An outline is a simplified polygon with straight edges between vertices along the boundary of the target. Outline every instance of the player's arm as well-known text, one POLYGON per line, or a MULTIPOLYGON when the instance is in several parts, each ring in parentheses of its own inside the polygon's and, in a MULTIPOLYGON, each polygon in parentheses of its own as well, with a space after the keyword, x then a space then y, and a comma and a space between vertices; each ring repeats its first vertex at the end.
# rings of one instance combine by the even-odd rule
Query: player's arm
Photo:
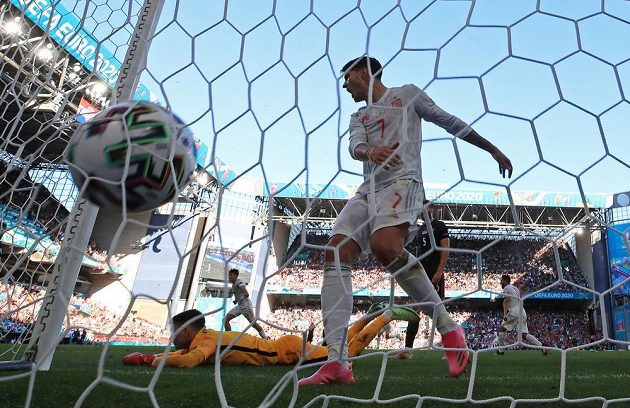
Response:
POLYGON ((511 162, 497 147, 477 133, 474 129, 471 129, 469 133, 461 139, 473 145, 490 153, 495 160, 499 165, 500 172, 505 178, 506 172, 509 179, 511 177, 513 169, 511 162))
POLYGON ((169 353, 165 358, 163 354, 155 358, 151 365, 155 366, 159 365, 162 359, 166 358, 165 366, 168 366, 184 368, 191 368, 203 364, 207 359, 213 355, 215 351, 215 347, 198 347, 186 353, 178 352, 169 353))
POLYGON ((513 168, 510 161, 497 147, 481 136, 467 124, 457 117, 445 111, 441 108, 423 91, 416 87, 413 91, 417 92, 417 96, 414 100, 414 106, 417 114, 422 118, 442 128, 451 134, 464 140, 469 143, 490 153, 494 159, 498 162, 501 174, 505 177, 506 171, 509 178, 511 177, 513 168))
POLYGON ((512 300, 509 296, 509 295, 504 289, 503 293, 504 297, 503 298, 503 315, 504 319, 506 319, 508 314, 509 307, 512 300))
POLYGON ((371 146, 365 143, 360 144, 355 147, 353 157, 360 161, 370 161, 378 165, 380 165, 386 162, 384 168, 387 170, 392 167, 398 166, 402 161, 400 155, 396 153, 396 150, 399 146, 399 141, 390 146, 371 146))
POLYGON ((350 123, 349 153, 353 159, 360 161, 370 161, 378 165, 387 162, 384 167, 387 171, 390 167, 395 167, 401 163, 401 156, 394 151, 400 146, 398 142, 390 146, 371 146, 368 142, 367 134, 365 129, 359 118, 362 112, 358 112, 352 115, 350 123))
MULTIPOLYGON (((152 354, 148 353, 146 354, 138 352, 134 352, 125 356, 122 361, 124 365, 139 365, 152 366, 156 360, 164 357, 165 353, 152 354)), ((180 350, 178 351, 171 352, 165 355, 169 356, 181 355, 184 351, 180 350)))
POLYGON ((247 290, 245 285, 243 284, 236 289, 239 290, 240 290, 245 298, 249 298, 249 295, 248 290, 247 290))

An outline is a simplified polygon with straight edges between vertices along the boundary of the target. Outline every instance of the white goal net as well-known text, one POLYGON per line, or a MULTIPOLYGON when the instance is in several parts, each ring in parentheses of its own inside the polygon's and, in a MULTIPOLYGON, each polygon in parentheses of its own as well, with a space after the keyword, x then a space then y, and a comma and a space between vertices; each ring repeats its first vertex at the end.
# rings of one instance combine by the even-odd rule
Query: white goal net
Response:
MULTIPOLYGON (((339 406, 347 403, 422 406, 533 406, 544 403, 623 406, 630 403, 630 394, 621 386, 628 372, 611 362, 610 372, 580 371, 583 350, 598 350, 601 365, 613 360, 600 350, 629 349, 624 304, 630 297, 629 126, 630 98, 630 1, 428 0, 391 1, 241 0, 0 0, 0 391, 9 406, 48 406, 47 395, 64 405, 109 406, 124 403, 117 391, 145 397, 142 403, 223 406, 339 406), (394 322, 368 346, 374 350, 353 360, 356 386, 321 388, 298 387, 297 380, 312 374, 321 363, 283 367, 230 367, 216 363, 224 348, 208 361, 215 366, 191 370, 199 400, 170 367, 128 368, 119 361, 129 351, 172 352, 171 316, 194 307, 204 313, 207 328, 221 331, 232 303, 228 269, 239 268, 253 300, 257 321, 273 340, 291 333, 320 346, 324 339, 320 295, 324 265, 323 252, 336 217, 363 180, 362 164, 348 154, 350 117, 360 107, 344 89, 343 65, 364 54, 380 59, 384 85, 395 87, 414 83, 444 109, 467 123, 511 158, 515 173, 508 179, 499 174, 491 156, 427 121, 422 124, 422 173, 425 197, 436 204, 432 214, 448 223, 451 236, 443 285, 446 309, 465 330, 471 356, 466 375, 448 381, 441 337, 430 317, 420 312, 420 333, 413 342, 413 370, 390 358, 405 348, 405 322, 394 322), (115 102, 135 99, 158 103, 180 116, 196 136, 198 167, 193 180, 173 201, 151 212, 134 214, 94 205, 83 199, 71 179, 63 154, 76 127, 115 102), (536 351, 517 329, 500 348, 495 337, 501 322, 501 276, 507 273, 520 289, 530 329, 551 353, 549 361, 509 359, 536 351), (505 350, 509 368, 493 371, 495 351, 505 350), (608 390, 581 386, 596 381, 608 390), (436 386, 437 390, 413 384, 425 381, 436 386), (75 388, 63 384, 66 371, 75 388)), ((416 306, 372 255, 365 253, 352 270, 354 301, 351 323, 361 320, 372 302, 416 306)), ((259 335, 241 316, 232 322, 232 330, 259 335)), ((433 237, 429 245, 434 253, 439 243, 433 237)), ((415 208, 429 217, 426 206, 415 208)))

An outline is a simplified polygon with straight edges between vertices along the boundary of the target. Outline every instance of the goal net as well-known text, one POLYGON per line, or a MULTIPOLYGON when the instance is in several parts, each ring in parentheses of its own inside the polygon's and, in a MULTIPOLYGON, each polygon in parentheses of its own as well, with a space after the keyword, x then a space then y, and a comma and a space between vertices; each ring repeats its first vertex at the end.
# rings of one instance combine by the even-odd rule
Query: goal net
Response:
MULTIPOLYGON (((628 378, 623 370, 603 377, 577 369, 581 350, 628 349, 624 300, 630 298, 628 163, 627 119, 630 115, 630 1, 357 1, 4 0, 0 1, 0 370, 0 382, 11 405, 46 406, 45 394, 62 395, 68 405, 122 404, 110 387, 147 397, 153 406, 169 405, 160 388, 192 405, 229 406, 326 406, 345 403, 425 406, 562 403, 628 404, 630 396, 617 382, 628 378), (324 252, 335 218, 363 180, 362 163, 348 155, 350 117, 360 107, 344 89, 343 65, 362 55, 377 57, 383 66, 383 83, 392 87, 415 83, 445 110, 458 116, 510 157, 515 171, 509 180, 498 174, 491 156, 427 121, 422 124, 422 172, 424 195, 438 208, 417 205, 416 212, 445 220, 452 229, 445 273, 446 309, 465 330, 471 357, 467 373, 440 389, 448 370, 440 358, 444 345, 431 317, 421 313, 420 333, 412 345, 417 361, 411 370, 390 359, 404 348, 405 322, 392 322, 391 333, 377 336, 366 353, 353 360, 357 387, 299 388, 297 382, 322 364, 299 364, 273 372, 273 384, 264 379, 267 367, 248 369, 217 364, 192 377, 205 392, 202 399, 177 394, 178 378, 162 365, 142 371, 119 362, 135 346, 155 353, 172 351, 171 316, 194 307, 205 314, 207 328, 221 331, 233 300, 227 271, 237 267, 248 284, 258 322, 273 339, 291 333, 320 345, 323 340, 320 295, 324 252), (180 115, 196 136, 198 169, 192 182, 170 203, 150 212, 134 214, 97 206, 83 199, 71 179, 63 154, 76 127, 116 101, 141 100, 157 103, 180 115), (541 350, 527 343, 521 326, 500 347, 494 338, 501 323, 501 277, 507 273, 520 289, 530 328, 553 358, 550 362, 506 360, 512 369, 492 373, 490 358, 498 350, 541 350), (531 364, 547 365, 545 374, 522 377, 523 390, 506 387, 519 373, 537 370, 531 364), (54 388, 74 368, 85 375, 75 389, 54 388), (582 383, 607 380, 609 391, 580 389, 582 383), (436 388, 397 384, 424 380, 436 388)), ((364 253, 352 270, 354 300, 351 324, 366 315, 370 302, 416 306, 372 255, 364 253)), ((259 335, 243 316, 232 322, 232 330, 259 335)), ((418 254, 424 260, 440 245, 430 230, 430 253, 418 254)), ((219 348, 211 363, 217 363, 225 351, 219 348)))

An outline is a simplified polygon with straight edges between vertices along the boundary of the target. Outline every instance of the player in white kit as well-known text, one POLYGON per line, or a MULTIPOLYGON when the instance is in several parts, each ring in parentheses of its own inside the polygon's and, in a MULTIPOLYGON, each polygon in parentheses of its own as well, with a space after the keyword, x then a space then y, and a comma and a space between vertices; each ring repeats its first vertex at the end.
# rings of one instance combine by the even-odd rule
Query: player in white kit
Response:
MULTIPOLYGON (((503 320, 498 333, 498 346, 504 346, 507 332, 515 330, 515 329, 523 333, 523 341, 541 348, 543 344, 535 337, 529 333, 527 323, 527 315, 520 299, 520 292, 518 288, 511 284, 511 279, 509 275, 501 275, 501 281, 503 300, 503 320)), ((543 356, 548 354, 547 349, 542 349, 543 356)), ((497 355, 504 355, 503 350, 498 350, 497 355)))
POLYGON ((231 269, 228 273, 228 278, 232 286, 232 290, 235 299, 234 302, 237 305, 231 309, 225 316, 224 325, 226 331, 231 331, 230 321, 242 314, 252 325, 253 328, 258 331, 259 335, 264 339, 267 339, 268 337, 259 323, 255 322, 256 319, 254 313, 253 306, 246 288, 246 284, 242 279, 238 278, 239 274, 238 269, 231 269))
POLYGON ((392 273, 398 284, 417 302, 429 302, 436 306, 423 306, 422 310, 436 320, 436 327, 441 334, 444 347, 456 349, 446 352, 450 374, 457 377, 464 372, 469 358, 463 330, 451 319, 418 260, 404 248, 409 236, 409 227, 415 223, 422 208, 423 192, 420 159, 421 135, 421 121, 426 119, 462 139, 489 152, 498 163, 501 174, 511 176, 513 166, 504 154, 460 119, 444 111, 416 85, 388 88, 381 83, 382 65, 374 58, 360 57, 349 62, 343 67, 344 79, 343 87, 351 94, 355 102, 367 102, 367 106, 361 108, 351 116, 350 125, 349 151, 352 158, 363 162, 364 181, 338 216, 328 245, 332 250, 326 251, 322 289, 322 307, 329 360, 313 376, 300 380, 300 385, 339 383, 348 378, 350 368, 347 359, 346 331, 352 310, 351 266, 364 250, 368 250, 392 273))

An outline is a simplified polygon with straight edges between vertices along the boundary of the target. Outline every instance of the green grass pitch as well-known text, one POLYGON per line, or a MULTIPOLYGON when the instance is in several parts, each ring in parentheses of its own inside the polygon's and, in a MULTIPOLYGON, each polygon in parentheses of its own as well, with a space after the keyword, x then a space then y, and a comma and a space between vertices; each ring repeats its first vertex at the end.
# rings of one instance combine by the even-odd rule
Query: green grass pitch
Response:
MULTIPOLYGON (((482 352, 479 356, 473 398, 479 400, 505 396, 517 398, 553 398, 559 396, 561 357, 559 351, 545 357, 536 351, 507 351, 504 357, 482 352)), ((442 353, 438 351, 420 351, 409 361, 388 361, 378 399, 386 400, 409 394, 424 396, 465 399, 469 385, 470 371, 457 379, 447 377, 446 362, 441 360, 442 353)), ((37 373, 31 407, 72 407, 81 394, 97 376, 98 361, 104 348, 95 346, 60 346, 57 350, 51 371, 37 373)), ((596 352, 578 351, 567 354, 567 377, 565 397, 570 399, 598 396, 610 399, 630 397, 630 352, 596 352)), ((213 365, 192 369, 165 368, 157 381, 155 396, 160 407, 219 407, 213 365)), ((259 405, 277 382, 291 368, 283 366, 253 367, 249 366, 223 366, 221 378, 229 405, 235 407, 254 407, 259 405)), ((377 353, 355 362, 354 369, 356 384, 352 386, 309 387, 299 390, 295 406, 303 406, 325 394, 368 399, 373 399, 383 356, 377 353)), ((138 350, 127 347, 110 347, 105 355, 104 374, 107 378, 140 387, 147 387, 154 377, 155 369, 147 367, 128 367, 121 364, 122 355, 138 350)), ((89 407, 150 407, 151 402, 147 392, 135 392, 102 382, 92 390, 82 406, 89 407)), ((24 407, 28 386, 28 377, 9 381, 0 381, 0 407, 24 407)), ((510 400, 481 404, 455 404, 428 399, 421 404, 422 408, 447 407, 510 407, 510 400)), ((602 401, 591 401, 584 403, 518 403, 516 407, 602 407, 602 401)), ((273 406, 286 408, 290 404, 293 387, 290 383, 273 406)), ((328 407, 352 407, 384 406, 376 403, 356 404, 341 400, 330 400, 328 407)), ((384 405, 394 407, 419 407, 417 397, 384 405)), ((630 407, 630 402, 618 402, 607 405, 615 408, 630 407)), ((316 369, 304 369, 299 372, 300 377, 309 375, 316 369)), ((323 398, 309 406, 322 407, 325 403, 323 398)), ((17 373, 0 372, 0 378, 17 373)), ((140 348, 144 352, 152 352, 158 349, 140 348)))

